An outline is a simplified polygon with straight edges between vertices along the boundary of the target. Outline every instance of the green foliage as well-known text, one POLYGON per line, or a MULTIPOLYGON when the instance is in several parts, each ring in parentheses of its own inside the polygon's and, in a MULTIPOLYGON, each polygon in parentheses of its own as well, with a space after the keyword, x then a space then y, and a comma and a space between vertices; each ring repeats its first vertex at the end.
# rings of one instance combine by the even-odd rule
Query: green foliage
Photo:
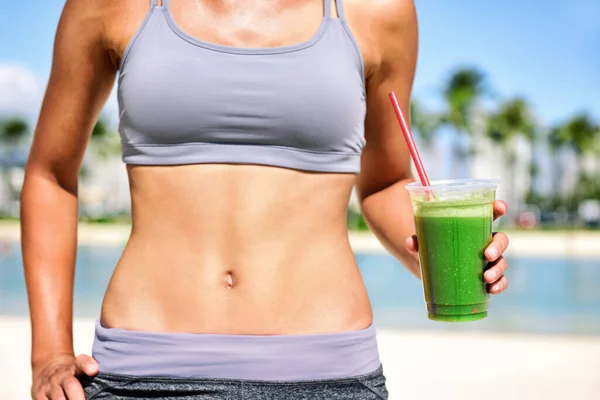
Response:
POLYGON ((548 142, 550 150, 555 153, 559 150, 564 147, 567 142, 567 139, 565 134, 560 126, 556 126, 550 129, 548 136, 548 142))
POLYGON ((0 140, 8 145, 14 145, 19 143, 23 141, 28 134, 30 130, 29 124, 23 119, 18 117, 14 117, 7 120, 0 122, 0 140))
POLYGON ((567 146, 574 150, 579 155, 588 153, 594 151, 598 151, 598 141, 600 141, 600 127, 592 118, 588 113, 582 113, 573 117, 569 120, 561 124, 554 126, 551 130, 548 138, 550 147, 555 151, 559 149, 567 146))
POLYGON ((529 173, 532 179, 538 177, 540 170, 539 165, 534 161, 533 160, 529 168, 529 173))
POLYGON ((580 202, 587 199, 600 199, 600 177, 590 174, 582 173, 573 193, 569 197, 572 207, 569 209, 576 210, 580 202))
POLYGON ((462 67, 454 70, 445 84, 442 91, 443 97, 447 106, 447 111, 444 117, 444 122, 448 124, 460 132, 464 132, 468 134, 473 134, 471 129, 476 105, 480 98, 488 93, 485 74, 476 67, 462 67))
POLYGON ((490 139, 496 143, 506 147, 515 136, 520 135, 526 138, 530 141, 534 140, 535 128, 535 124, 531 115, 530 107, 524 99, 520 98, 513 98, 501 104, 496 112, 491 114, 488 118, 487 129, 487 134, 490 139))
POLYGON ((131 224, 131 215, 128 213, 119 213, 117 214, 105 215, 97 217, 80 216, 78 221, 82 222, 98 224, 131 224))
POLYGON ((596 170, 593 174, 586 173, 581 165, 583 156, 587 154, 591 154, 600 157, 600 146, 598 143, 600 140, 600 127, 588 113, 581 113, 568 120, 551 128, 548 138, 549 145, 555 154, 563 148, 568 148, 574 151, 576 155, 576 162, 578 166, 579 179, 574 191, 563 197, 561 203, 570 211, 576 211, 580 202, 587 199, 600 199, 600 171, 596 170))
POLYGON ((100 118, 93 127, 91 135, 91 140, 94 141, 101 140, 105 138, 110 132, 107 123, 104 119, 100 118))
POLYGON ((353 231, 369 231, 369 228, 363 215, 359 212, 357 212, 351 209, 348 209, 347 218, 347 226, 348 230, 353 231))

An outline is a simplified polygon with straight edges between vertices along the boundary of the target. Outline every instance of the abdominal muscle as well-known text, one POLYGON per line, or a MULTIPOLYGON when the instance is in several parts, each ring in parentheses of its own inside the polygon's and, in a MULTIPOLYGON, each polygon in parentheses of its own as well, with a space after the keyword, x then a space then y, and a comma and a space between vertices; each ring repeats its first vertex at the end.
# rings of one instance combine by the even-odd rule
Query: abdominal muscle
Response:
POLYGON ((241 165, 206 164, 183 166, 128 166, 132 200, 132 233, 109 284, 102 307, 101 320, 103 326, 142 331, 235 334, 291 334, 324 333, 363 329, 371 325, 372 317, 370 303, 349 243, 346 227, 346 208, 355 175, 312 173, 273 167, 241 165))

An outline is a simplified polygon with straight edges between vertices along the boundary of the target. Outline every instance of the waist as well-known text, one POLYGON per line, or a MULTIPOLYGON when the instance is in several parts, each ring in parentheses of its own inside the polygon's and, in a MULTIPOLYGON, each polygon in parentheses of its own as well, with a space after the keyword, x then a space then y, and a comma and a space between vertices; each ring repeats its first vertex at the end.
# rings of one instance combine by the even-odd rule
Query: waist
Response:
POLYGON ((163 253, 159 256, 149 250, 145 253, 136 252, 140 261, 134 263, 126 251, 111 279, 102 307, 102 317, 108 326, 136 330, 171 332, 214 332, 232 334, 270 334, 315 333, 356 328, 372 318, 369 299, 358 268, 351 254, 335 256, 336 252, 323 253, 318 259, 298 254, 299 261, 275 263, 269 256, 225 264, 216 259, 205 258, 201 263, 180 262, 175 256, 171 261, 163 253))
POLYGON ((135 237, 130 240, 111 279, 103 304, 102 317, 107 326, 135 330, 170 332, 214 332, 232 334, 269 334, 316 333, 364 327, 371 317, 371 309, 366 290, 346 235, 333 236, 294 242, 271 240, 262 242, 256 238, 245 243, 219 243, 190 238, 183 243, 172 238, 159 240, 135 237))
POLYGON ((98 361, 101 373, 141 376, 160 376, 278 381, 290 381, 347 378, 371 373, 379 368, 380 364, 374 324, 361 330, 322 334, 294 335, 238 335, 165 333, 134 331, 104 327, 98 319, 93 346, 93 357, 98 361))
POLYGON ((103 321, 109 326, 137 330, 168 332, 203 332, 263 334, 316 333, 354 328, 370 319, 370 307, 364 286, 349 243, 346 226, 346 208, 354 178, 335 174, 310 174, 268 167, 215 165, 193 165, 177 167, 128 167, 132 189, 133 221, 132 234, 109 285, 102 312, 103 321))

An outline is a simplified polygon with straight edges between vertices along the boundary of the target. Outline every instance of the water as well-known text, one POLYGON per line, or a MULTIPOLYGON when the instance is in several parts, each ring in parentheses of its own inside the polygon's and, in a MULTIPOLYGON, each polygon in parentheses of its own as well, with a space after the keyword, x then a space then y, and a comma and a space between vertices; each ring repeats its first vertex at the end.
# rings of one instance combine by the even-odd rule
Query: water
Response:
MULTIPOLYGON (((377 326, 410 329, 528 333, 600 335, 600 259, 586 258, 553 259, 535 258, 509 258, 510 267, 507 274, 511 285, 506 293, 492 297, 488 319, 480 321, 460 324, 441 323, 429 321, 426 316, 421 284, 392 257, 386 254, 374 253, 361 253, 356 256, 372 301, 377 326)), ((78 256, 75 289, 74 315, 94 318, 98 316, 103 293, 122 250, 121 246, 80 246, 78 256)), ((21 264, 19 244, 0 244, 0 315, 27 315, 27 300, 21 264)))

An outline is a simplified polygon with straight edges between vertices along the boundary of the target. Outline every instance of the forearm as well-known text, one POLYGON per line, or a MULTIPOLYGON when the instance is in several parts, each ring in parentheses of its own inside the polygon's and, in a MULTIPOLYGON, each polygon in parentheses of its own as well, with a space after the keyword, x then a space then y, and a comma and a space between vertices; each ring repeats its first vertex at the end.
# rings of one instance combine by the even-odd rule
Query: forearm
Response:
POLYGON ((53 355, 73 353, 72 326, 73 283, 76 252, 77 220, 76 181, 69 191, 50 175, 28 171, 24 183, 21 202, 21 227, 23 260, 32 327, 32 364, 53 355))
POLYGON ((417 277, 421 277, 420 269, 417 257, 409 252, 405 245, 407 238, 415 234, 414 218, 410 198, 405 185, 415 180, 411 178, 409 179, 401 180, 387 187, 364 198, 361 202, 362 210, 366 221, 369 227, 387 250, 394 256, 412 273, 417 277))

